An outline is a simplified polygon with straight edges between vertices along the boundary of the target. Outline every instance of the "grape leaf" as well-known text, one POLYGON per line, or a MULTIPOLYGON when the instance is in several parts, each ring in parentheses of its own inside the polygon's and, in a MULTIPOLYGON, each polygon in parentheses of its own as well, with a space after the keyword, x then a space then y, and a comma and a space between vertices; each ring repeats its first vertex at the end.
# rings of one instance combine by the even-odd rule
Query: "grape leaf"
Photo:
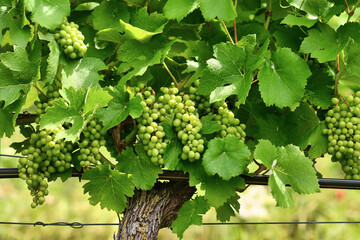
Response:
POLYGON ((95 115, 98 119, 102 121, 104 125, 104 129, 107 130, 115 126, 124 120, 125 120, 128 115, 132 116, 134 118, 138 118, 142 112, 143 108, 141 104, 142 99, 139 95, 130 99, 129 93, 127 92, 122 84, 118 84, 118 85, 114 87, 114 90, 109 92, 113 97, 113 98, 109 103, 107 108, 100 109, 95 115))
POLYGON ((182 146, 180 142, 175 140, 167 144, 166 148, 165 149, 163 158, 164 160, 164 165, 167 169, 171 170, 175 170, 180 160, 179 156, 182 152, 182 146))
POLYGON ((56 76, 58 69, 59 60, 60 54, 60 50, 58 45, 55 40, 52 40, 48 45, 50 51, 49 55, 47 59, 46 76, 45 81, 50 84, 53 82, 56 76))
MULTIPOLYGON (((9 28, 10 35, 10 39, 17 45, 21 47, 25 48, 31 37, 31 34, 30 27, 23 24, 22 23, 26 18, 25 16, 21 16, 21 18, 20 18, 18 9, 12 7, 11 2, 10 0, 7 5, 5 1, 3 1, 1 5, 0 12, 0 32, 2 32, 4 28, 9 28)), ((0 43, 4 43, 2 34, 0 34, 0 43)))
POLYGON ((100 59, 87 57, 79 60, 68 62, 64 65, 62 72, 62 84, 64 88, 74 87, 76 90, 79 89, 87 90, 90 87, 96 86, 99 80, 103 78, 97 73, 101 70, 106 69, 106 66, 103 61, 99 60, 100 59))
POLYGON ((252 79, 253 79, 252 73, 258 68, 263 61, 263 56, 267 50, 268 42, 263 44, 263 46, 257 51, 254 50, 256 43, 255 35, 249 35, 244 37, 235 45, 228 43, 221 43, 214 46, 214 56, 217 58, 212 58, 207 61, 207 68, 203 71, 198 90, 198 93, 204 95, 210 95, 210 103, 217 101, 222 100, 233 94, 238 94, 238 103, 244 103, 250 89, 252 79))
POLYGON ((319 24, 319 27, 316 29, 310 29, 308 32, 309 36, 305 38, 300 47, 300 52, 305 53, 311 53, 311 58, 317 58, 320 63, 328 61, 335 60, 337 56, 344 48, 348 44, 348 39, 344 40, 339 39, 334 29, 332 29, 329 25, 325 24, 319 24))
POLYGON ((205 197, 198 196, 191 200, 185 202, 178 212, 178 217, 175 219, 170 227, 171 228, 173 232, 177 234, 179 238, 182 238, 185 231, 190 225, 201 225, 202 223, 202 215, 206 213, 210 208, 210 207, 204 198, 205 197))
POLYGON ((110 95, 101 89, 88 89, 86 93, 84 90, 80 89, 76 91, 73 87, 69 88, 64 88, 59 92, 63 98, 53 102, 53 107, 47 109, 45 114, 41 117, 40 124, 41 128, 52 129, 65 122, 69 122, 73 124, 70 128, 60 132, 56 135, 56 139, 60 139, 64 138, 69 141, 75 142, 79 137, 82 130, 85 126, 86 122, 85 121, 91 116, 87 113, 93 113, 97 111, 100 107, 105 107, 110 99, 110 95), (101 101, 98 100, 102 97, 101 101))
POLYGON ((302 42, 302 39, 306 36, 303 31, 298 28, 299 27, 294 27, 290 28, 286 26, 279 26, 275 33, 272 35, 275 37, 276 41, 276 46, 279 48, 290 48, 294 52, 298 52, 299 49, 302 42))
POLYGON ((214 118, 210 115, 206 115, 201 118, 202 127, 201 132, 203 134, 209 134, 222 130, 221 125, 216 121, 211 119, 214 118))
POLYGON ((296 54, 287 48, 278 48, 271 56, 271 62, 265 62, 264 66, 260 71, 258 75, 260 91, 263 99, 266 105, 269 106, 273 104, 281 108, 287 106, 291 106, 301 99, 305 91, 306 81, 311 74, 307 63, 296 54))
POLYGON ((25 102, 26 98, 25 97, 21 98, 20 96, 20 98, 11 104, 6 107, 7 108, 0 109, 0 137, 1 139, 4 134, 8 137, 11 137, 15 130, 15 126, 16 120, 25 102))
POLYGON ((308 104, 303 103, 295 111, 288 114, 286 118, 286 122, 285 125, 289 134, 288 137, 288 142, 294 144, 298 146, 303 150, 311 146, 309 153, 309 157, 314 158, 319 157, 327 152, 328 145, 328 141, 326 136, 322 132, 324 125, 320 121, 317 115, 315 110, 308 104))
POLYGON ((217 208, 221 206, 231 197, 236 195, 236 188, 240 189, 245 188, 245 182, 243 178, 241 177, 237 177, 229 179, 231 180, 226 181, 215 175, 215 176, 211 177, 207 177, 201 184, 201 189, 205 190, 205 198, 209 204, 209 205, 214 207, 217 208))
POLYGON ((231 216, 236 216, 236 213, 238 213, 240 209, 240 204, 239 202, 240 196, 237 194, 233 196, 226 202, 221 206, 215 209, 217 214, 216 216, 217 220, 222 221, 220 222, 225 222, 229 221, 231 216))
POLYGON ((309 18, 319 18, 325 15, 327 12, 332 6, 332 4, 326 0, 287 0, 289 4, 306 12, 309 14, 309 18))
POLYGON ((261 140, 256 147, 254 156, 256 160, 261 160, 267 168, 272 170, 269 180, 269 184, 271 188, 273 196, 277 202, 277 206, 285 207, 285 208, 293 206, 293 202, 290 194, 285 187, 288 183, 297 193, 312 193, 319 192, 319 185, 316 176, 316 172, 312 166, 312 161, 303 154, 299 148, 293 145, 288 145, 284 147, 274 147, 269 140, 261 140))
POLYGON ((304 26, 308 28, 312 27, 317 21, 316 19, 310 19, 306 17, 303 16, 299 17, 292 15, 287 15, 281 22, 281 24, 286 24, 291 26, 295 25, 296 26, 304 26))
POLYGON ((92 88, 88 90, 87 98, 86 96, 84 107, 83 105, 83 114, 91 113, 99 108, 105 107, 112 98, 112 96, 107 92, 100 88, 92 88))
POLYGON ((127 147, 125 151, 123 151, 121 155, 118 156, 116 160, 119 162, 116 165, 116 169, 127 174, 131 174, 133 178, 133 182, 138 189, 149 190, 153 187, 158 177, 158 174, 162 172, 161 168, 153 164, 148 156, 145 152, 143 145, 138 145, 135 147, 136 155, 132 147, 127 147))
POLYGON ((4 100, 4 108, 15 101, 21 96, 26 97, 30 89, 32 80, 36 77, 38 77, 39 63, 36 63, 29 61, 26 50, 20 47, 14 46, 14 52, 9 52, 0 54, 0 102, 4 100))
POLYGON ((123 31, 123 28, 120 23, 120 20, 127 22, 130 20, 130 13, 126 3, 124 2, 120 2, 116 0, 111 0, 113 1, 102 1, 101 4, 92 11, 92 17, 94 28, 97 30, 107 29, 110 28, 114 29, 118 31, 123 31))
POLYGON ((181 20, 190 13, 196 9, 199 5, 199 0, 185 0, 181 1, 175 0, 171 0, 167 1, 163 9, 164 13, 165 16, 170 19, 177 19, 178 23, 181 20))
POLYGON ((164 27, 168 20, 161 14, 155 13, 148 14, 146 8, 141 8, 131 19, 130 23, 125 22, 120 19, 120 24, 123 29, 125 34, 124 36, 130 39, 134 39, 141 42, 146 42, 155 35, 162 33, 164 27))
POLYGON ((319 69, 321 70, 315 70, 308 80, 308 85, 307 83, 306 89, 308 92, 308 100, 315 105, 316 105, 324 109, 327 109, 331 104, 331 99, 333 96, 333 90, 331 87, 334 83, 333 77, 324 69, 319 69))
POLYGON ((39 63, 37 62, 31 62, 28 57, 28 55, 25 49, 21 47, 15 46, 14 47, 14 52, 7 52, 0 55, 0 59, 2 64, 12 71, 15 78, 22 79, 25 81, 31 81, 37 74, 39 67, 39 63))
POLYGON ((228 180, 243 173, 249 163, 248 158, 251 154, 249 150, 244 143, 240 141, 235 137, 231 136, 227 136, 226 138, 215 138, 210 141, 203 157, 203 165, 206 171, 209 175, 213 175, 218 174, 223 180, 228 180))
POLYGON ((135 76, 140 76, 144 74, 148 67, 162 62, 164 58, 170 49, 171 46, 175 40, 167 43, 165 39, 161 37, 152 37, 148 42, 144 43, 134 40, 129 40, 124 43, 118 50, 118 60, 123 61, 120 65, 118 70, 122 72, 128 72, 121 78, 120 82, 124 83, 131 78, 135 76))
POLYGON ((111 170, 109 165, 101 164, 97 168, 93 168, 86 170, 82 176, 82 180, 88 180, 90 181, 83 185, 84 193, 89 193, 90 196, 89 201, 91 205, 96 205, 100 202, 101 209, 106 208, 109 210, 113 210, 118 213, 123 212, 126 206, 127 197, 132 197, 134 193, 134 185, 132 177, 127 174, 123 174, 116 170, 111 170))
POLYGON ((70 15, 70 4, 68 0, 26 0, 26 9, 31 12, 32 12, 31 17, 32 21, 39 23, 40 25, 49 29, 53 30, 59 26, 63 22, 64 18, 70 15))
POLYGON ((218 19, 227 21, 232 20, 237 16, 232 0, 200 0, 200 9, 205 19, 205 20, 209 20, 213 19, 217 17, 218 19))
POLYGON ((201 161, 190 162, 188 161, 180 161, 179 164, 178 169, 181 170, 185 173, 189 173, 189 185, 191 186, 195 186, 203 181, 210 176, 206 173, 201 161))

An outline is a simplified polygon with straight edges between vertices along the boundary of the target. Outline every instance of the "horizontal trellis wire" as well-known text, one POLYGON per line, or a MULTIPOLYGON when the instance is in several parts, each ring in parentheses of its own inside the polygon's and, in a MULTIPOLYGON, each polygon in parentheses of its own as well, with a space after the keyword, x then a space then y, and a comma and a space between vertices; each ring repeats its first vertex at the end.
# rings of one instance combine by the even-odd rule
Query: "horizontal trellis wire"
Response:
MULTIPOLYGON (((288 225, 321 224, 360 224, 360 221, 298 221, 284 222, 280 221, 276 222, 275 220, 271 222, 243 222, 233 223, 235 222, 221 223, 214 222, 206 223, 202 223, 202 225, 288 225)), ((0 222, 0 225, 17 225, 40 226, 44 226, 42 227, 48 226, 67 227, 71 227, 75 229, 79 229, 88 226, 118 226, 120 223, 91 223, 69 222, 60 222, 46 223, 39 221, 35 222, 0 222)))
MULTIPOLYGON (((343 189, 360 189, 360 180, 335 179, 331 178, 318 178, 320 188, 343 189)), ((184 174, 183 172, 179 171, 172 171, 164 170, 162 174, 159 174, 159 180, 188 180, 189 178, 188 174, 184 174)), ((268 185, 269 175, 259 175, 251 176, 241 175, 245 180, 246 184, 255 185, 268 185)), ((0 168, 0 178, 18 178, 18 168, 0 168)), ((75 177, 80 177, 82 173, 77 171, 73 167, 72 176, 75 177)))

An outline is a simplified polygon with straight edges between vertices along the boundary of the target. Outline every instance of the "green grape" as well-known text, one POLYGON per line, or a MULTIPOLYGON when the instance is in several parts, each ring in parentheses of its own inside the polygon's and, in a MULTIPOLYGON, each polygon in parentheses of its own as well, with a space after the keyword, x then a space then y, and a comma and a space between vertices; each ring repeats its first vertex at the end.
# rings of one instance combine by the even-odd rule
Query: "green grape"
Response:
POLYGON ((346 179, 359 179, 359 171, 357 167, 360 163, 360 137, 359 132, 357 132, 360 114, 360 92, 357 92, 353 95, 347 96, 345 101, 341 98, 332 98, 331 102, 333 105, 328 111, 325 120, 327 128, 323 130, 323 134, 328 136, 328 153, 333 156, 332 160, 340 162, 343 170, 346 175, 346 179))
POLYGON ((87 51, 87 47, 85 45, 83 41, 85 39, 82 33, 78 30, 79 26, 76 24, 72 22, 68 23, 67 19, 64 19, 63 23, 61 24, 54 35, 54 37, 67 56, 71 59, 76 59, 76 58, 84 56, 85 52, 87 51))

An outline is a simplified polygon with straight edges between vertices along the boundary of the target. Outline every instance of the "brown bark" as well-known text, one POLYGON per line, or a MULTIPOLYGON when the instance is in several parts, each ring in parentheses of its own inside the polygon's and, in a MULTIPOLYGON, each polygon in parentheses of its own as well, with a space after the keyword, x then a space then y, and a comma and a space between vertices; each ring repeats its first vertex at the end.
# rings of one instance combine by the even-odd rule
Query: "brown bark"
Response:
POLYGON ((133 197, 128 200, 127 206, 122 221, 119 226, 119 231, 116 238, 118 240, 141 239, 152 240, 157 239, 158 231, 162 228, 169 227, 176 218, 178 211, 185 201, 189 200, 195 192, 195 187, 190 187, 187 181, 172 181, 164 183, 158 181, 153 188, 147 191, 141 190, 136 190, 133 197))

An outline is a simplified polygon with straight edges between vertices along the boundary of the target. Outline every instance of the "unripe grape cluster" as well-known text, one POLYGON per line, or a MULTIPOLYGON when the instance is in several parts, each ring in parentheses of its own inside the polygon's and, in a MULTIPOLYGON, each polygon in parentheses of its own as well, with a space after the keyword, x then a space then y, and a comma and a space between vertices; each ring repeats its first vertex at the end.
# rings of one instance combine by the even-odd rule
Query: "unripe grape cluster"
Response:
POLYGON ((236 118, 235 119, 234 113, 230 110, 229 109, 227 105, 224 101, 220 101, 213 104, 213 106, 216 110, 216 114, 213 114, 213 119, 217 121, 220 126, 221 124, 221 130, 219 133, 219 137, 234 136, 240 140, 245 142, 245 138, 246 134, 244 130, 246 128, 245 124, 240 124, 240 120, 236 118))
POLYGON ((163 165, 164 163, 163 155, 168 142, 165 138, 165 133, 163 127, 159 124, 164 121, 167 112, 165 108, 163 108, 163 104, 159 102, 155 102, 155 97, 152 88, 147 86, 145 89, 143 84, 139 84, 136 90, 138 95, 142 96, 143 100, 141 103, 143 107, 143 112, 141 116, 138 120, 138 127, 139 131, 138 135, 141 142, 145 145, 144 148, 153 163, 158 165, 163 165))
POLYGON ((328 153, 333 155, 332 159, 341 163, 342 168, 346 175, 345 179, 360 179, 360 106, 360 91, 354 95, 350 95, 345 98, 346 100, 335 98, 332 99, 333 107, 328 110, 325 120, 328 127, 322 131, 328 138, 328 153))
POLYGON ((79 26, 73 22, 69 22, 65 19, 63 23, 59 26, 58 32, 55 33, 54 36, 55 39, 64 52, 69 58, 74 59, 81 57, 83 57, 85 53, 87 50, 87 48, 84 43, 84 35, 78 30, 79 26))
POLYGON ((245 135, 246 137, 245 128, 246 128, 245 124, 241 124, 239 119, 237 119, 232 111, 228 107, 227 103, 224 101, 219 101, 212 104, 209 103, 209 97, 202 96, 197 94, 197 89, 199 85, 199 80, 196 80, 189 89, 190 95, 190 99, 195 100, 195 105, 201 116, 209 115, 212 116, 213 120, 217 121, 220 126, 221 124, 221 129, 218 134, 218 137, 235 136, 241 141, 245 141, 245 135))
POLYGON ((101 155, 98 149, 102 146, 105 146, 106 142, 105 138, 106 132, 103 128, 103 126, 99 120, 93 117, 89 122, 82 132, 82 133, 78 142, 79 143, 80 153, 78 156, 79 165, 83 167, 88 167, 91 165, 97 165, 101 159, 101 155))
POLYGON ((27 158, 20 158, 18 167, 19 173, 19 177, 25 181, 31 194, 33 197, 33 202, 30 206, 33 208, 44 203, 46 194, 48 196, 48 186, 46 178, 48 178, 54 173, 59 172, 63 172, 71 167, 72 157, 71 153, 73 149, 72 145, 61 140, 56 140, 55 137, 60 131, 64 130, 60 124, 57 128, 50 130, 38 130, 31 134, 29 147, 20 153, 27 158))
MULTIPOLYGON (((40 115, 45 113, 47 108, 53 106, 53 101, 54 101, 60 98, 60 94, 59 91, 61 87, 61 83, 58 81, 54 81, 51 85, 47 87, 47 91, 45 95, 39 94, 39 97, 40 101, 35 101, 34 103, 37 109, 36 110, 36 114, 40 115)), ((39 123, 40 119, 39 115, 35 120, 36 123, 39 123)))
POLYGON ((186 94, 182 96, 178 95, 171 95, 170 99, 168 103, 173 110, 175 115, 175 117, 172 123, 177 133, 178 139, 182 142, 183 146, 181 157, 180 159, 192 161, 199 160, 204 150, 204 141, 200 133, 202 126, 199 116, 196 111, 195 104, 191 99, 190 101, 190 96, 186 94))

